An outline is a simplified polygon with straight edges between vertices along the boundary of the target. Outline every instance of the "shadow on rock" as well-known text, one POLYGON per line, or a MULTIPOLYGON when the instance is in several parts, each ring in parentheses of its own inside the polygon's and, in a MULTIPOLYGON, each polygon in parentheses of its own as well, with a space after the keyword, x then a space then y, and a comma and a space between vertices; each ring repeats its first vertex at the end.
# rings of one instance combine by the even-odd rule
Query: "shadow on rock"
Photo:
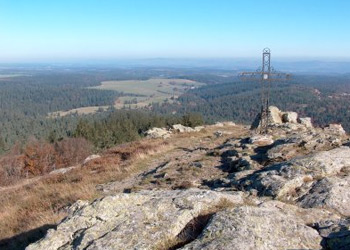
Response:
POLYGON ((30 244, 37 241, 45 236, 47 230, 56 228, 56 225, 51 224, 47 224, 47 225, 42 226, 26 232, 17 235, 10 238, 8 238, 0 240, 0 249, 5 250, 19 250, 24 249, 30 244))

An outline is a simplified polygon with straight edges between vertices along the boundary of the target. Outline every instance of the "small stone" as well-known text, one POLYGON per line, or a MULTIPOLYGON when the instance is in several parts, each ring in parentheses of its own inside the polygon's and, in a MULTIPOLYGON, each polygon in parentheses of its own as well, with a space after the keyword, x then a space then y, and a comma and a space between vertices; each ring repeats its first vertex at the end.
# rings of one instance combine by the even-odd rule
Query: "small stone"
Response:
POLYGON ((192 162, 192 164, 191 165, 198 168, 202 168, 203 165, 199 162, 192 162))
POLYGON ((217 131, 213 133, 215 134, 214 135, 217 137, 222 137, 224 133, 221 131, 217 131))

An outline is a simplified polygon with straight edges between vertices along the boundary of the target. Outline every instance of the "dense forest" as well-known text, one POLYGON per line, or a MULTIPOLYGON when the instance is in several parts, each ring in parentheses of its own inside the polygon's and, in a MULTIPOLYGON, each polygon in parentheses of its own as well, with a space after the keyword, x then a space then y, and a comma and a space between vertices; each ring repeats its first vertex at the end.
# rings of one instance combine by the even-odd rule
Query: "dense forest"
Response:
MULTIPOLYGON (((116 110, 112 107, 116 98, 125 94, 114 91, 106 90, 89 89, 88 87, 100 85, 101 81, 112 80, 127 80, 134 79, 143 80, 158 76, 165 77, 170 77, 178 74, 183 71, 168 69, 150 69, 146 68, 126 69, 76 68, 68 70, 65 68, 52 69, 48 70, 41 67, 38 68, 22 67, 18 69, 0 70, 0 154, 10 150, 15 143, 24 144, 31 136, 40 140, 52 141, 69 137, 73 137, 78 124, 82 120, 87 121, 97 127, 93 130, 106 129, 101 126, 96 125, 98 121, 105 119, 116 110), (101 112, 91 115, 86 115, 80 116, 76 114, 63 117, 49 118, 48 113, 63 110, 68 110, 81 107, 87 107, 90 106, 112 106, 105 112, 101 112)), ((124 133, 125 128, 121 126, 119 134, 124 133)), ((119 139, 110 139, 116 142, 126 141, 119 139)), ((96 141, 97 135, 94 135, 94 145, 97 145, 96 141)), ((129 134, 130 138, 135 138, 135 134, 129 134)), ((132 110, 129 116, 134 116, 132 110)), ((106 143, 101 141, 100 144, 103 145, 106 143)), ((141 134, 141 132, 136 129, 136 132, 141 134)), ((149 116, 146 111, 145 116, 149 116)), ((123 115, 119 118, 123 120, 123 115)), ((100 130, 99 134, 104 134, 100 130)), ((143 117, 140 113, 139 118, 143 117)), ((110 141, 106 144, 111 145, 110 141)))
POLYGON ((64 119, 47 119, 48 113, 59 110, 65 110, 80 107, 99 105, 111 105, 120 93, 109 91, 102 91, 85 88, 99 83, 94 79, 82 75, 62 74, 40 75, 13 77, 0 79, 0 125, 1 129, 0 138, 0 145, 10 145, 19 140, 26 140, 29 135, 33 135, 39 137, 44 137, 50 130, 54 130, 60 127, 62 134, 65 129, 68 132, 74 125, 76 118, 68 117, 64 119))
MULTIPOLYGON (((164 126, 179 122, 184 122, 184 115, 191 114, 201 114, 204 120, 208 123, 220 120, 232 120, 237 122, 250 124, 260 109, 260 85, 256 82, 242 82, 237 76, 237 72, 193 69, 145 68, 122 69, 86 68, 77 68, 71 69, 61 68, 47 70, 27 67, 23 69, 0 70, 0 149, 0 153, 8 152, 16 143, 23 144, 31 137, 53 143, 71 137, 83 137, 91 142, 97 148, 104 148, 142 137, 142 132, 152 126, 164 126), (112 106, 116 98, 125 94, 114 91, 91 89, 87 88, 99 85, 101 81, 112 80, 147 79, 152 77, 181 78, 207 83, 205 87, 191 90, 179 97, 176 102, 167 102, 163 104, 153 104, 152 109, 134 111, 128 110, 117 111, 112 107, 107 111, 89 115, 79 115, 75 114, 63 117, 48 118, 48 113, 60 110, 68 110, 80 107, 95 106, 112 106), (1 77, 7 74, 16 74, 12 77, 1 77)), ((345 75, 294 75, 291 81, 282 83, 274 83, 271 90, 271 104, 277 106, 283 110, 295 111, 304 116, 309 116, 313 118, 315 124, 322 126, 332 122, 341 123, 350 132, 350 112, 348 108, 350 104, 350 74, 345 75)))
MULTIPOLYGON (((271 89, 271 98, 270 103, 277 106, 281 109, 287 111, 296 111, 302 116, 310 116, 316 125, 322 126, 332 123, 341 123, 347 131, 350 131, 350 111, 348 108, 350 105, 350 75, 339 75, 337 76, 294 76, 290 82, 278 83, 273 83, 271 89)), ((232 78, 227 82, 220 82, 189 91, 180 97, 177 102, 163 105, 154 105, 154 111, 163 114, 171 112, 183 113, 190 112, 197 112, 202 114, 208 123, 219 120, 233 120, 237 122, 250 124, 260 109, 260 83, 256 82, 243 82, 236 78, 232 78)))

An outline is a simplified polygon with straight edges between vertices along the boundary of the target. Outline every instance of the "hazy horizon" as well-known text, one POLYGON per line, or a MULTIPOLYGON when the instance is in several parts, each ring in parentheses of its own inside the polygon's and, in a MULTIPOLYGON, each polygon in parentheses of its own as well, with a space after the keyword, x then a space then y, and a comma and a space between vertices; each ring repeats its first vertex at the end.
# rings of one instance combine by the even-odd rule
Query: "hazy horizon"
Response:
MULTIPOLYGON (((111 69, 115 68, 118 69, 125 68, 130 69, 134 68, 185 69, 214 70, 221 70, 231 72, 244 71, 248 70, 253 71, 257 70, 261 64, 261 55, 259 55, 255 58, 160 58, 138 59, 101 60, 86 60, 56 61, 28 62, 0 63, 0 72, 5 71, 11 72, 11 70, 21 69, 25 71, 31 69, 42 70, 67 69, 74 70, 75 68, 100 69, 100 68, 111 69)), ((328 59, 322 60, 312 59, 314 60, 300 59, 285 59, 277 58, 272 60, 272 65, 276 70, 294 73, 308 73, 325 74, 329 73, 346 74, 350 73, 350 61, 335 61, 328 59)))

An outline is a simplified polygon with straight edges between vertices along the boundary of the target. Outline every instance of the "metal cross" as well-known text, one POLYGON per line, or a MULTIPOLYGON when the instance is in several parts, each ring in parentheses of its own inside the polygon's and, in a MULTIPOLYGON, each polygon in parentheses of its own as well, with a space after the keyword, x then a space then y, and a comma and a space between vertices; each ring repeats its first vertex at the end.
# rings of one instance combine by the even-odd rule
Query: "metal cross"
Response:
POLYGON ((262 56, 262 67, 254 72, 244 72, 240 73, 241 79, 250 81, 257 80, 261 83, 261 103, 260 122, 258 130, 259 133, 264 134, 268 133, 269 121, 269 105, 271 82, 274 81, 282 81, 289 80, 290 74, 283 73, 275 71, 271 65, 271 52, 269 48, 264 48, 262 56))

